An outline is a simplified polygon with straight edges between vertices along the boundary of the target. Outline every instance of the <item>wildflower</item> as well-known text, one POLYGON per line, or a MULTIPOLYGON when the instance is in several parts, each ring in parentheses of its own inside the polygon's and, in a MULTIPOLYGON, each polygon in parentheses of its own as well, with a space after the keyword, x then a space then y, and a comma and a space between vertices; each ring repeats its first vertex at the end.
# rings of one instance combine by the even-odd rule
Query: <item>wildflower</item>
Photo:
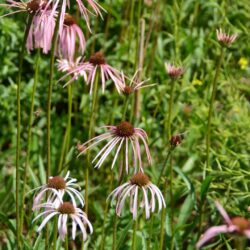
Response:
POLYGON ((179 145, 180 143, 181 145, 181 143, 184 138, 184 134, 180 134, 176 135, 173 135, 170 140, 170 142, 171 146, 175 147, 179 145))
POLYGON ((149 81, 149 79, 140 82, 139 83, 137 79, 140 69, 138 69, 133 76, 129 83, 130 84, 126 84, 125 76, 124 75, 122 71, 122 82, 123 84, 121 88, 122 92, 126 95, 129 95, 139 89, 152 86, 155 84, 144 85, 145 83, 149 81))
POLYGON ((40 226, 38 227, 37 232, 39 232, 43 229, 47 222, 55 216, 58 216, 58 230, 60 238, 63 240, 65 239, 65 235, 67 235, 67 225, 68 217, 70 217, 72 221, 72 239, 74 240, 76 235, 76 231, 77 225, 80 227, 84 242, 87 238, 87 233, 85 228, 85 224, 87 224, 91 235, 93 231, 93 228, 85 213, 80 209, 78 208, 73 204, 69 202, 63 202, 58 205, 56 205, 53 203, 47 203, 39 205, 38 208, 45 208, 45 211, 40 213, 33 221, 33 222, 40 218, 44 216, 43 220, 40 226))
POLYGON ((87 80, 87 72, 91 70, 92 69, 91 65, 87 62, 82 62, 82 57, 78 57, 75 61, 70 61, 67 59, 59 59, 57 60, 57 64, 58 70, 63 72, 67 72, 68 73, 58 80, 61 81, 68 77, 72 77, 70 79, 63 87, 65 87, 75 81, 80 77, 82 76, 86 82, 87 80), (79 70, 79 68, 81 65, 81 70, 79 70))
POLYGON ((165 67, 168 75, 169 75, 170 78, 175 79, 179 78, 180 77, 184 74, 184 70, 183 67, 177 67, 171 64, 167 63, 165 63, 165 67))
POLYGON ((208 241, 214 237, 221 233, 237 233, 241 235, 245 235, 246 237, 250 239, 250 224, 248 220, 242 217, 235 217, 231 219, 220 203, 216 201, 215 204, 222 217, 223 217, 226 223, 222 225, 218 226, 213 226, 208 229, 197 243, 195 247, 199 248, 205 244, 208 241))
POLYGON ((48 201, 49 200, 53 203, 57 203, 59 199, 62 203, 62 199, 65 193, 67 193, 70 197, 74 205, 76 206, 76 202, 75 197, 79 200, 82 206, 84 205, 83 197, 79 191, 74 188, 76 187, 80 187, 75 183, 77 180, 70 177, 69 178, 70 173, 69 170, 64 178, 63 178, 59 176, 49 177, 47 184, 41 186, 33 190, 40 189, 39 193, 35 196, 33 204, 33 210, 40 203, 43 197, 48 190, 50 193, 48 197, 48 201))
POLYGON ((239 64, 241 69, 244 70, 247 68, 248 64, 248 59, 244 57, 241 57, 238 63, 239 64))
POLYGON ((78 25, 73 17, 67 13, 66 12, 64 19, 64 23, 62 31, 60 35, 59 34, 58 49, 58 54, 64 58, 64 59, 68 59, 69 61, 73 61, 74 59, 75 50, 77 38, 79 41, 79 52, 83 54, 85 49, 85 39, 82 31, 78 25))
POLYGON ((237 34, 230 35, 223 32, 222 29, 217 29, 216 32, 218 41, 222 44, 222 45, 227 46, 231 45, 236 39, 237 38, 237 34))
POLYGON ((151 165, 151 157, 149 149, 147 143, 147 136, 146 132, 142 129, 138 128, 134 128, 133 125, 126 121, 125 121, 115 126, 105 126, 109 131, 103 134, 93 138, 81 145, 83 146, 87 146, 79 155, 83 154, 87 150, 91 148, 97 144, 105 140, 111 139, 99 152, 93 160, 92 163, 99 159, 94 168, 100 168, 104 161, 114 148, 117 146, 117 149, 111 167, 112 170, 121 149, 123 145, 125 148, 125 159, 126 171, 128 174, 129 148, 129 141, 131 145, 133 150, 134 163, 136 166, 137 159, 138 157, 140 170, 143 171, 141 157, 141 146, 138 139, 141 139, 144 145, 146 151, 147 159, 151 165))
POLYGON ((46 54, 50 51, 52 43, 53 36, 56 22, 55 20, 57 13, 55 13, 55 16, 51 16, 51 10, 46 9, 42 13, 40 12, 36 15, 33 18, 26 45, 27 50, 30 51, 34 49, 35 48, 41 48, 44 54, 46 54))
POLYGON ((194 86, 198 85, 199 86, 203 85, 203 82, 201 80, 195 79, 192 81, 192 83, 194 86))
POLYGON ((125 203, 126 198, 130 196, 130 211, 133 215, 133 219, 136 220, 138 210, 138 206, 145 209, 146 220, 150 217, 150 212, 154 212, 156 207, 156 197, 158 201, 158 212, 164 207, 166 206, 163 196, 161 192, 156 185, 152 184, 148 176, 141 172, 137 172, 129 181, 115 189, 111 193, 108 197, 108 199, 113 195, 112 202, 115 198, 117 199, 116 210, 117 215, 120 216, 125 203), (139 193, 138 195, 139 190, 142 190, 143 198, 139 205, 139 193), (151 200, 148 194, 150 192, 151 200))
POLYGON ((29 14, 35 14, 41 10, 45 5, 48 2, 45 0, 31 0, 26 2, 20 1, 10 0, 5 1, 8 3, 4 4, 0 4, 0 6, 3 6, 9 8, 16 8, 17 10, 13 12, 4 15, 1 17, 7 16, 18 13, 22 12, 26 12, 29 14))

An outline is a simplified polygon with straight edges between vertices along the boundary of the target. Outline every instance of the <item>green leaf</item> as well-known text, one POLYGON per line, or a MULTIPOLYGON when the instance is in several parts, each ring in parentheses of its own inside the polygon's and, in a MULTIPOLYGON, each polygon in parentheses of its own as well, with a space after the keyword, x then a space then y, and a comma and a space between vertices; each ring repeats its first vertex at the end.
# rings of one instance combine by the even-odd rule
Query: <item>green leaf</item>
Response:
POLYGON ((204 201, 205 201, 208 190, 211 182, 213 178, 212 176, 207 176, 203 182, 202 183, 201 187, 200 196, 201 203, 202 205, 204 201))

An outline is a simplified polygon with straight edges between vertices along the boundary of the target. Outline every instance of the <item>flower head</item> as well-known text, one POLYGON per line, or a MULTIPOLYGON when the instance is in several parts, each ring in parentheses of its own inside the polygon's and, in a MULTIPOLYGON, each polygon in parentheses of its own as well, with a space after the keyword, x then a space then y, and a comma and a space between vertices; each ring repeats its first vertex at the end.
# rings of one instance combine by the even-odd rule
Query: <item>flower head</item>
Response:
POLYGON ((236 34, 230 35, 223 32, 222 29, 217 29, 216 32, 218 41, 223 45, 226 46, 230 46, 236 39, 238 35, 236 34))
POLYGON ((184 74, 184 70, 183 67, 177 67, 171 64, 167 63, 165 63, 165 67, 168 75, 169 75, 170 78, 175 79, 179 78, 184 74))
POLYGON ((184 138, 184 134, 176 134, 178 135, 174 135, 170 138, 170 142, 171 146, 175 147, 179 145, 180 143, 181 145, 181 141, 182 142, 184 138))
POLYGON ((146 152, 149 163, 151 164, 151 157, 147 143, 147 136, 146 132, 142 129, 138 128, 134 128, 132 124, 126 121, 125 121, 115 126, 105 126, 108 130, 108 132, 93 138, 81 145, 85 147, 79 155, 83 154, 87 150, 91 148, 97 144, 105 140, 109 140, 109 142, 101 149, 92 162, 95 162, 99 157, 99 159, 95 166, 97 168, 99 168, 110 153, 117 147, 116 153, 112 163, 111 168, 112 170, 123 145, 125 148, 125 159, 126 171, 128 174, 129 156, 129 143, 131 143, 134 160, 134 164, 135 166, 138 158, 140 170, 143 171, 142 165, 141 154, 141 149, 140 140, 143 142, 146 152))
POLYGON ((242 217, 235 217, 231 219, 227 213, 218 201, 216 201, 215 204, 222 217, 223 217, 226 223, 222 225, 218 226, 213 226, 208 229, 197 243, 196 246, 198 248, 202 247, 205 243, 214 237, 221 233, 237 233, 241 235, 245 235, 246 237, 250 239, 250 222, 246 219, 242 217))
POLYGON ((64 240, 65 236, 67 233, 67 224, 68 218, 71 218, 72 222, 72 239, 74 240, 76 235, 76 231, 77 225, 80 227, 84 242, 87 238, 87 234, 85 226, 87 223, 90 233, 94 232, 93 231, 93 228, 85 213, 80 209, 78 208, 73 204, 69 202, 62 202, 58 204, 47 202, 49 203, 42 204, 37 206, 40 208, 45 208, 45 211, 40 213, 33 221, 34 221, 40 218, 40 217, 44 217, 44 218, 41 224, 36 231, 40 232, 44 227, 50 219, 51 219, 55 216, 58 216, 58 231, 61 239, 64 240))
POLYGON ((127 182, 119 187, 112 191, 108 198, 109 199, 112 195, 112 202, 115 198, 117 201, 116 208, 116 212, 118 216, 120 216, 125 203, 126 198, 129 197, 130 201, 130 211, 133 215, 133 219, 136 220, 138 210, 138 206, 145 209, 146 218, 148 219, 150 216, 150 212, 154 212, 156 207, 156 199, 158 202, 158 213, 164 206, 165 208, 165 203, 164 198, 161 192, 156 185, 152 184, 148 176, 142 172, 138 172, 127 182), (142 198, 143 196, 141 203, 139 200, 139 190, 143 191, 142 192, 142 198))
POLYGON ((153 84, 144 85, 145 83, 149 81, 149 79, 139 82, 138 83, 138 78, 139 72, 142 70, 138 69, 133 76, 132 79, 129 79, 129 83, 127 85, 126 83, 126 79, 128 79, 128 78, 124 76, 123 71, 122 74, 122 85, 121 90, 125 95, 129 95, 139 89, 149 87, 155 85, 153 84))
POLYGON ((70 173, 68 171, 66 175, 64 178, 59 176, 50 177, 48 180, 47 184, 41 186, 33 190, 39 189, 41 189, 40 190, 36 196, 35 196, 33 204, 33 209, 35 209, 41 202, 47 191, 49 192, 48 200, 49 200, 53 203, 57 204, 59 200, 61 203, 63 198, 63 197, 66 192, 70 197, 74 205, 76 206, 76 202, 75 197, 77 197, 83 207, 84 203, 83 198, 81 194, 75 187, 79 187, 78 186, 75 182, 77 180, 70 177, 69 178, 70 173))
POLYGON ((85 38, 82 31, 78 25, 77 24, 75 20, 70 14, 66 13, 64 17, 64 23, 62 31, 60 35, 59 34, 58 49, 58 54, 65 59, 68 59, 71 63, 74 59, 76 44, 77 39, 79 42, 79 52, 83 54, 85 49, 85 38))

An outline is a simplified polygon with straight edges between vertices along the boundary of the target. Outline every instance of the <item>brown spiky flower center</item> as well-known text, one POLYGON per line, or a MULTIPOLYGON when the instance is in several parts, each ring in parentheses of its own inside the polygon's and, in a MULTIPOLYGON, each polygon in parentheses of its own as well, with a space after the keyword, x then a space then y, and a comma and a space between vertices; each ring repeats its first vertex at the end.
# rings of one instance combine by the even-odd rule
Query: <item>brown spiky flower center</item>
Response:
POLYGON ((134 91, 133 87, 129 86, 125 86, 123 89, 123 93, 126 95, 130 95, 133 91, 134 93, 134 91))
POLYGON ((69 15, 71 14, 66 13, 64 19, 64 25, 69 26, 76 24, 76 22, 73 16, 69 15))
POLYGON ((64 179, 65 178, 63 178, 59 176, 57 176, 50 178, 48 181, 47 185, 49 188, 53 188, 58 190, 63 189, 67 188, 66 187, 66 183, 64 179))
POLYGON ((133 125, 128 122, 124 121, 125 122, 122 122, 118 125, 116 127, 116 132, 117 136, 122 137, 129 137, 133 135, 134 133, 134 129, 133 125))
POLYGON ((69 202, 65 202, 63 203, 62 203, 58 209, 58 213, 59 212, 62 214, 73 214, 75 213, 75 209, 73 205, 71 205, 73 204, 69 202))
POLYGON ((235 217, 231 219, 233 225, 237 226, 239 229, 240 233, 243 233, 245 230, 250 229, 250 222, 246 219, 242 217, 235 217))
POLYGON ((32 14, 32 13, 36 13, 42 6, 42 5, 47 4, 43 1, 39 0, 31 0, 33 1, 29 1, 27 4, 27 11, 32 14))
POLYGON ((89 62, 93 64, 94 65, 99 65, 106 64, 106 61, 103 53, 101 52, 97 52, 91 56, 89 60, 89 62))
POLYGON ((150 182, 150 181, 149 177, 145 174, 141 172, 139 172, 135 174, 130 180, 130 181, 132 185, 136 185, 142 187, 143 187, 149 184, 150 182))

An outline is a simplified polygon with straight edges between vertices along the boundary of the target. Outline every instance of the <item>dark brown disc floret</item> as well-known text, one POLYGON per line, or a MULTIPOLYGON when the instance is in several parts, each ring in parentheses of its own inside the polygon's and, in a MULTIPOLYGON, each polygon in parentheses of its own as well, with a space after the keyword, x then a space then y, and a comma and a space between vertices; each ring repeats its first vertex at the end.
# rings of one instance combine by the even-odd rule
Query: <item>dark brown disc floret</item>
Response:
POLYGON ((231 219, 233 225, 237 226, 239 230, 240 233, 243 233, 244 231, 245 230, 250 229, 250 223, 246 218, 242 217, 235 217, 231 219))
POLYGON ((62 203, 58 209, 58 213, 59 212, 62 214, 74 214, 75 212, 75 208, 72 203, 68 202, 63 202, 65 203, 62 203))
POLYGON ((89 60, 89 62, 96 66, 97 65, 98 65, 106 64, 106 61, 103 53, 101 52, 97 52, 91 56, 89 60))
POLYGON ((150 181, 149 177, 145 174, 141 172, 139 172, 135 174, 130 180, 130 181, 132 185, 136 185, 142 187, 147 186, 150 182, 150 181))
POLYGON ((46 6, 47 2, 48 1, 40 0, 31 0, 33 1, 29 1, 27 4, 27 8, 26 6, 27 11, 31 14, 35 14, 38 11, 46 6))
POLYGON ((133 87, 129 86, 125 86, 123 89, 123 93, 126 95, 129 95, 134 92, 134 91, 133 87))
POLYGON ((76 24, 76 22, 73 16, 69 15, 71 14, 66 13, 64 19, 64 25, 69 26, 76 24))
POLYGON ((122 122, 118 125, 116 127, 116 132, 117 136, 122 137, 132 137, 130 136, 134 135, 134 129, 133 125, 128 122, 124 121, 125 122, 122 122))
POLYGON ((64 189, 66 188, 66 183, 64 179, 65 178, 63 178, 59 176, 57 176, 50 178, 48 181, 47 185, 49 188, 53 188, 57 190, 64 189))

